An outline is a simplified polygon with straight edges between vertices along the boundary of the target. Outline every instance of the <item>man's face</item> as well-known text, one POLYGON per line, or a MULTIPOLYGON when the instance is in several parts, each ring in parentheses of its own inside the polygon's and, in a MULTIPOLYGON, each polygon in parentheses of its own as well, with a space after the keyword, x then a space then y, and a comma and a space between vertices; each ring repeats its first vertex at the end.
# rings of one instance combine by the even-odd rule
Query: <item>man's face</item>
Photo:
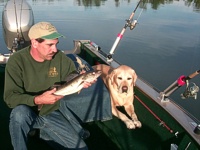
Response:
POLYGON ((36 48, 38 52, 38 57, 43 60, 51 60, 56 53, 57 51, 57 44, 59 43, 58 39, 55 39, 51 40, 45 40, 42 42, 41 43, 37 42, 37 44, 36 48))

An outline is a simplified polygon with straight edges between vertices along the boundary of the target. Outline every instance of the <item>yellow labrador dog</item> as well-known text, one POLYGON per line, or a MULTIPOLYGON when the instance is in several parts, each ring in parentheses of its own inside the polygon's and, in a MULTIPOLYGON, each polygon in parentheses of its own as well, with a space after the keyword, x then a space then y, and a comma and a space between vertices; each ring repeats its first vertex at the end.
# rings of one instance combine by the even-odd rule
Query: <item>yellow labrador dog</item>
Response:
POLYGON ((117 68, 114 69, 109 66, 101 64, 92 67, 96 70, 100 70, 102 71, 102 75, 101 76, 105 84, 109 90, 111 98, 112 110, 112 114, 114 115, 123 121, 129 129, 134 129, 137 127, 142 127, 141 123, 138 119, 136 114, 134 110, 133 102, 134 98, 134 88, 137 77, 135 71, 131 68, 125 65, 122 65, 117 68), (123 113, 117 109, 117 106, 124 106, 125 110, 130 117, 132 119, 130 119, 123 113))

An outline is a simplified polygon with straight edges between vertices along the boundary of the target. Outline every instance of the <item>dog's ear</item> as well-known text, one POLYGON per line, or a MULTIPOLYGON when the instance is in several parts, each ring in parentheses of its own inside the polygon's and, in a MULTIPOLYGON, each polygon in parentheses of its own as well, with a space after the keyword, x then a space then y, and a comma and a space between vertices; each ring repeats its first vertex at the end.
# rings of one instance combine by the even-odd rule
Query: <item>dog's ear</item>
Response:
POLYGON ((133 85, 135 86, 136 81, 137 79, 137 75, 135 71, 133 69, 133 75, 132 73, 133 77, 133 85))
POLYGON ((110 74, 109 77, 111 81, 112 86, 114 83, 114 79, 116 72, 114 69, 110 74))

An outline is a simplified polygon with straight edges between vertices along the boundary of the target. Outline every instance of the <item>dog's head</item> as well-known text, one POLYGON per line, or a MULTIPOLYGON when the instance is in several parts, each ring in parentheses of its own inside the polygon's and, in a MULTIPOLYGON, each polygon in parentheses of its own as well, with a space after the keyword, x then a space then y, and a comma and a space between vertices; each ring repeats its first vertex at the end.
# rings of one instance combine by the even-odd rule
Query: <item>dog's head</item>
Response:
POLYGON ((114 88, 120 93, 126 93, 126 94, 130 92, 130 90, 133 90, 133 86, 135 86, 135 81, 136 83, 137 76, 134 70, 130 67, 125 65, 122 65, 117 68, 113 70, 109 76, 109 77, 111 81, 111 83, 113 87, 114 88))

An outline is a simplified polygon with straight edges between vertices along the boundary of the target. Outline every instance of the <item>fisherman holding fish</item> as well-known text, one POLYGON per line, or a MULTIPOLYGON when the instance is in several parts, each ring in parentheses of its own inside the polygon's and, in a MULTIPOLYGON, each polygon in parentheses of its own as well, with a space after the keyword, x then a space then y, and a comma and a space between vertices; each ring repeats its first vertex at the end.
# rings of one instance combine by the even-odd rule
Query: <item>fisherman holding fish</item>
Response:
POLYGON ((60 149, 79 149, 84 150, 88 148, 84 141, 85 138, 89 137, 89 131, 82 128, 81 123, 97 120, 107 120, 113 118, 110 109, 110 99, 107 90, 103 84, 99 79, 97 80, 99 72, 94 71, 89 73, 84 72, 71 82, 69 86, 74 85, 73 89, 68 87, 69 84, 64 84, 62 88, 55 89, 57 88, 50 89, 54 83, 63 81, 73 72, 77 70, 77 69, 73 61, 62 52, 56 48, 59 42, 58 38, 63 37, 51 23, 47 22, 39 22, 31 27, 29 31, 29 37, 31 41, 31 45, 13 54, 9 59, 6 66, 5 83, 4 100, 11 109, 9 128, 11 137, 12 144, 15 150, 23 150, 27 149, 28 133, 34 129, 40 129, 40 137, 48 142, 53 148, 60 149), (81 89, 84 88, 78 95, 77 92, 81 89), (104 94, 104 100, 100 94, 104 94), (91 80, 85 80, 86 78, 91 80))

